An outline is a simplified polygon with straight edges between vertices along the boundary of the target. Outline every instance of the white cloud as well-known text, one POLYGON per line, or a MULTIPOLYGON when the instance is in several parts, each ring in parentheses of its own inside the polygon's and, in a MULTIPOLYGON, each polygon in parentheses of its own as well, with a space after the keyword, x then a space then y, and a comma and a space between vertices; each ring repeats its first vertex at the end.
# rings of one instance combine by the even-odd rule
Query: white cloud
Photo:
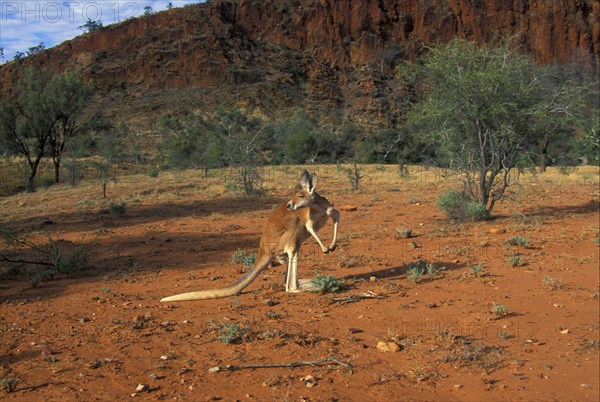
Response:
MULTIPOLYGON (((4 50, 4 61, 12 60, 17 52, 26 52, 30 47, 37 46, 41 41, 48 48, 74 37, 82 33, 80 26, 84 24, 87 19, 100 20, 105 26, 143 15, 145 6, 151 7, 154 12, 165 10, 170 0, 153 0, 139 1, 115 0, 68 0, 46 1, 0 0, 0 45, 4 50)), ((173 6, 178 7, 192 3, 202 2, 205 0, 171 0, 173 6)))

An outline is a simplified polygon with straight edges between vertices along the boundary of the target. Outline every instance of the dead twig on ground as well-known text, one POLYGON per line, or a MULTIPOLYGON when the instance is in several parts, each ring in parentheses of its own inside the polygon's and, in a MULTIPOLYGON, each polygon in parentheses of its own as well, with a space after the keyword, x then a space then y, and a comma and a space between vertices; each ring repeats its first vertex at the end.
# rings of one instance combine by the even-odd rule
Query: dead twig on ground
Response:
POLYGON ((266 364, 244 365, 236 365, 216 366, 209 369, 209 373, 214 373, 222 371, 233 371, 247 369, 274 368, 293 368, 305 366, 324 366, 332 364, 352 369, 350 364, 341 362, 335 358, 331 357, 327 357, 319 360, 311 361, 299 361, 287 363, 274 363, 266 364))

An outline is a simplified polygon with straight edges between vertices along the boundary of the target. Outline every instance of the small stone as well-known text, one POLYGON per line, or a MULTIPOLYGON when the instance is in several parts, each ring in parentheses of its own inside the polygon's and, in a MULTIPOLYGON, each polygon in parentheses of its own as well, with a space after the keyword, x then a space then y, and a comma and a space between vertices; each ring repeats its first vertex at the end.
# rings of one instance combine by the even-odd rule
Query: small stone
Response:
POLYGON ((409 249, 414 249, 418 248, 418 246, 416 242, 410 242, 406 244, 409 249))
POLYGON ((265 304, 270 307, 274 306, 280 303, 276 302, 278 301, 274 301, 269 299, 269 300, 266 301, 265 304))
POLYGON ((88 322, 91 321, 90 318, 89 318, 85 316, 81 318, 80 321, 82 323, 88 322))
POLYGON ((559 332, 562 334, 567 334, 569 333, 569 329, 564 329, 559 332))
POLYGON ((579 387, 584 388, 590 388, 590 385, 585 383, 583 383, 579 385, 581 386, 579 387))
POLYGON ((344 205, 339 207, 339 208, 341 211, 350 212, 355 211, 359 208, 357 206, 351 205, 344 205))
POLYGON ((397 227, 396 231, 398 238, 407 238, 411 237, 412 231, 410 228, 402 227, 398 228, 397 227))
POLYGON ((384 352, 396 352, 400 350, 400 348, 398 344, 394 342, 391 342, 379 341, 376 346, 379 351, 384 352))
POLYGON ((377 278, 375 276, 371 276, 369 279, 369 282, 376 282, 377 278))
POLYGON ((147 384, 138 384, 138 386, 136 388, 136 392, 145 392, 149 390, 149 385, 147 384))
POLYGON ((308 375, 303 377, 302 376, 301 380, 305 385, 307 388, 311 388, 315 386, 316 386, 317 382, 316 378, 311 375, 308 375))
POLYGON ((502 234, 506 232, 506 230, 505 229, 495 228, 491 228, 489 231, 490 234, 502 234))
POLYGON ((164 354, 166 355, 161 355, 160 358, 162 360, 167 360, 171 359, 171 356, 169 355, 164 354))
POLYGON ((464 386, 460 384, 456 384, 455 383, 454 388, 459 389, 463 387, 464 386))
POLYGON ((158 375, 154 373, 153 373, 149 375, 149 378, 154 380, 158 379, 158 375))
POLYGON ((164 321, 159 324, 164 327, 165 327, 170 325, 170 321, 164 321))

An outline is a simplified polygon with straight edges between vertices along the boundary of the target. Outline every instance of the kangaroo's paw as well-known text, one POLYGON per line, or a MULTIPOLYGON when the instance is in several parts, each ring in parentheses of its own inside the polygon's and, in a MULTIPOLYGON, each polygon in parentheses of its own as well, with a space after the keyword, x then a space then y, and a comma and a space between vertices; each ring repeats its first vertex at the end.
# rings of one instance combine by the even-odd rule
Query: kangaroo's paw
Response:
POLYGON ((330 245, 329 248, 329 252, 334 252, 332 251, 336 250, 337 246, 337 243, 334 243, 330 245))

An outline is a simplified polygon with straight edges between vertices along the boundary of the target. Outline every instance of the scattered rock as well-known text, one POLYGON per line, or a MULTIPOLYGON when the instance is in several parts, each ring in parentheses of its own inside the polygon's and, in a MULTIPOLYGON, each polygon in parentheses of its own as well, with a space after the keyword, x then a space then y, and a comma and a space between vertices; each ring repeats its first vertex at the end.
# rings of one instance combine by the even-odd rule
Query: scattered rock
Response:
POLYGON ((590 388, 590 385, 585 383, 583 383, 579 385, 581 386, 579 387, 584 388, 590 388))
POLYGON ((384 352, 396 352, 400 350, 400 346, 396 343, 395 342, 391 342, 379 341, 376 346, 379 351, 384 352))
POLYGON ((158 379, 158 375, 154 373, 151 373, 149 376, 150 379, 156 380, 158 379))
POLYGON ((340 211, 350 212, 355 211, 359 208, 357 206, 351 205, 345 205, 338 207, 340 211))
POLYGON ((371 276, 369 279, 369 282, 376 282, 377 278, 375 276, 371 276))
POLYGON ((317 385, 317 382, 316 378, 311 375, 309 375, 302 377, 301 380, 305 385, 307 388, 311 388, 317 385))
POLYGON ((162 360, 169 360, 173 358, 169 355, 164 354, 166 355, 161 355, 160 358, 162 360))
POLYGON ((266 305, 271 307, 276 305, 280 303, 276 301, 275 301, 268 299, 270 300, 265 301, 265 303, 266 305))
POLYGON ((91 319, 85 316, 81 318, 80 321, 81 323, 90 322, 91 320, 91 319))
POLYGON ((564 329, 559 332, 562 334, 568 334, 570 332, 568 328, 564 329))
POLYGON ((418 246, 416 242, 410 242, 406 244, 409 249, 414 249, 418 248, 418 246))
POLYGON ((138 384, 138 386, 136 388, 136 392, 145 392, 149 390, 149 385, 147 384, 138 384))
POLYGON ((411 237, 412 231, 410 228, 401 227, 396 229, 397 237, 403 239, 411 237))
POLYGON ((456 384, 455 383, 454 388, 459 389, 463 387, 464 386, 460 384, 456 384))
POLYGON ((505 229, 495 228, 491 228, 489 231, 490 234, 503 234, 507 231, 505 229))

